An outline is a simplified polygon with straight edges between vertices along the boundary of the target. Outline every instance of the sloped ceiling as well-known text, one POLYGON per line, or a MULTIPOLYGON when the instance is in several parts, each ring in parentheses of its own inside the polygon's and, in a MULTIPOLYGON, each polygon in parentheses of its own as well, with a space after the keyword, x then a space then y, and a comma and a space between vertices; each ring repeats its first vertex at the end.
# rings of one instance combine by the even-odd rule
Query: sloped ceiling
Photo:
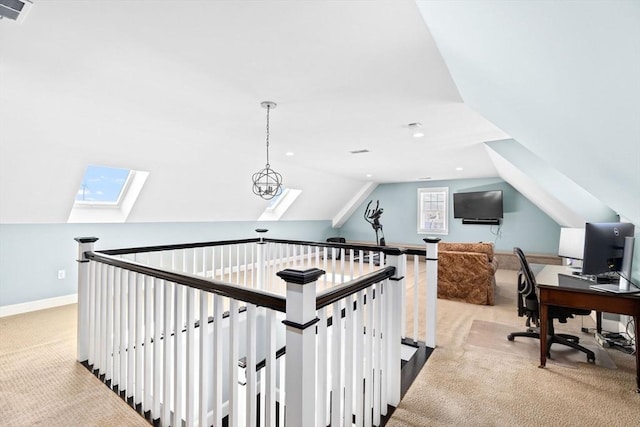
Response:
POLYGON ((516 1, 419 1, 418 6, 441 52, 465 103, 511 135, 521 144, 617 212, 636 224, 640 224, 640 68, 640 1, 601 2, 597 1, 560 2, 516 1))
POLYGON ((65 223, 87 164, 124 167, 149 172, 149 177, 129 217, 130 222, 257 220, 267 204, 252 194, 250 177, 265 164, 265 111, 259 105, 264 99, 279 103, 271 115, 271 166, 284 176, 286 186, 304 191, 282 219, 333 219, 367 181, 386 182, 413 181, 426 176, 436 179, 496 176, 496 171, 481 143, 509 136, 463 103, 415 3, 407 0, 370 2, 260 1, 36 1, 23 24, 0 21, 0 223, 65 223), (420 121, 427 136, 417 141, 410 136, 406 124, 420 121), (354 156, 349 150, 370 149, 370 153, 354 156))
POLYGON ((501 177, 505 178, 509 183, 562 227, 582 228, 586 222, 607 222, 616 220, 615 213, 592 195, 562 174, 534 155, 515 140, 492 141, 486 144, 488 152, 501 177))
POLYGON ((271 118, 271 165, 284 175, 286 186, 304 191, 282 219, 333 219, 367 183, 498 176, 482 142, 512 138, 624 217, 640 224, 640 26, 640 4, 636 1, 597 2, 397 1, 300 2, 296 1, 126 1, 36 1, 23 24, 0 20, 0 223, 65 223, 86 166, 91 163, 150 171, 149 178, 128 220, 134 222, 256 220, 267 205, 250 192, 250 176, 264 165, 265 111, 258 105, 265 99, 279 103, 271 118), (427 136, 417 141, 410 136, 406 124, 420 121, 427 136), (371 152, 355 156, 347 152, 365 148, 371 152))

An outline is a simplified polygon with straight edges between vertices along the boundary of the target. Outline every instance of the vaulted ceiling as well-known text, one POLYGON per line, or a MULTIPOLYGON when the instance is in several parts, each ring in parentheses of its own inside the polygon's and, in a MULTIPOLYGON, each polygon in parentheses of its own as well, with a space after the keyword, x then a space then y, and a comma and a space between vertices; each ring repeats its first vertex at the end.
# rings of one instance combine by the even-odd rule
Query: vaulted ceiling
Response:
MULTIPOLYGON (((490 12, 502 4, 483 1, 475 16, 447 2, 381 1, 88 1, 36 1, 22 24, 0 20, 0 223, 65 223, 88 163, 147 171, 150 175, 128 219, 132 222, 257 220, 267 204, 251 193, 251 175, 265 164, 265 112, 259 102, 270 99, 279 105, 271 113, 270 164, 284 176, 286 187, 304 190, 282 219, 333 219, 368 182, 395 182, 497 176, 498 172, 482 143, 512 137, 589 187, 589 174, 574 164, 566 165, 555 155, 568 156, 567 139, 591 138, 584 125, 593 125, 592 116, 580 116, 585 107, 580 87, 571 87, 560 105, 551 97, 555 86, 535 97, 517 97, 510 85, 530 94, 539 90, 524 77, 514 82, 506 77, 526 70, 527 55, 516 56, 518 41, 492 46, 500 32, 494 26, 509 14, 490 12), (407 124, 421 122, 424 138, 412 138, 407 124), (554 153, 555 137, 564 139, 564 149, 554 153), (350 150, 370 150, 364 154, 350 154, 350 150)), ((539 45, 529 33, 503 33, 503 42, 517 35, 535 46, 538 62, 528 63, 534 74, 555 82, 555 71, 564 77, 567 70, 545 68, 544 54, 552 37, 546 34, 563 22, 550 22, 539 45)), ((604 122, 619 123, 607 111, 606 88, 598 91, 597 116, 604 122)), ((607 143, 631 138, 639 125, 628 125, 607 143)), ((537 13, 542 16, 560 7, 544 2, 537 13)), ((613 180, 635 178, 632 172, 618 170, 613 180)), ((620 103, 611 106, 624 109, 624 118, 638 111, 620 103)), ((618 89, 623 85, 612 75, 607 86, 618 89)), ((517 15, 510 25, 527 25, 527 20, 517 15)), ((599 184, 590 184, 596 196, 604 192, 599 184)), ((597 59, 583 64, 601 69, 597 59)), ((622 211, 632 211, 633 206, 622 204, 622 211)), ((640 188, 636 181, 629 191, 640 188)))

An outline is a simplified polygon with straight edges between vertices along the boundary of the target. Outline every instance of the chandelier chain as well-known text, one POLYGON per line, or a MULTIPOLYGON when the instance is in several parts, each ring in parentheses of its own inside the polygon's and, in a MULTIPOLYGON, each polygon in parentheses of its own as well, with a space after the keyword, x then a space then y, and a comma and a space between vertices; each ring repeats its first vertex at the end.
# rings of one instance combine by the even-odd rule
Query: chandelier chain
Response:
POLYGON ((266 128, 266 168, 270 168, 269 159, 269 138, 270 134, 269 123, 269 117, 270 107, 271 106, 267 105, 267 109, 266 128))

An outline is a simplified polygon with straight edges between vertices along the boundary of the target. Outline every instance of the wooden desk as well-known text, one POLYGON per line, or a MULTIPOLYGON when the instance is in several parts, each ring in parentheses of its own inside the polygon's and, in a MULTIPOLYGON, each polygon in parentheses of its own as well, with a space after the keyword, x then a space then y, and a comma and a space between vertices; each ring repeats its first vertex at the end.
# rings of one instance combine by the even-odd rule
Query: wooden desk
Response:
POLYGON ((640 393, 640 351, 638 351, 638 345, 640 338, 640 294, 617 294, 589 289, 590 282, 573 277, 567 278, 558 274, 571 274, 565 266, 546 266, 536 277, 539 293, 540 325, 540 368, 545 367, 547 356, 546 352, 548 336, 548 305, 594 310, 605 312, 629 315, 634 317, 636 343, 636 392, 640 393))

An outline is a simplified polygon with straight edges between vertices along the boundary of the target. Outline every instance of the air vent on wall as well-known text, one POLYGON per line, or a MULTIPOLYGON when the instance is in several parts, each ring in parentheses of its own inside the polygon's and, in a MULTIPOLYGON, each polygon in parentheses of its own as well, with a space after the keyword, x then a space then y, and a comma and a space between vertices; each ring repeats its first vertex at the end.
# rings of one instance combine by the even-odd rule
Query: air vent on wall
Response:
POLYGON ((32 2, 28 0, 0 0, 0 19, 6 18, 17 22, 22 24, 32 5, 32 2))
POLYGON ((358 150, 353 150, 349 152, 352 154, 358 154, 367 153, 370 151, 367 149, 362 149, 358 150))

